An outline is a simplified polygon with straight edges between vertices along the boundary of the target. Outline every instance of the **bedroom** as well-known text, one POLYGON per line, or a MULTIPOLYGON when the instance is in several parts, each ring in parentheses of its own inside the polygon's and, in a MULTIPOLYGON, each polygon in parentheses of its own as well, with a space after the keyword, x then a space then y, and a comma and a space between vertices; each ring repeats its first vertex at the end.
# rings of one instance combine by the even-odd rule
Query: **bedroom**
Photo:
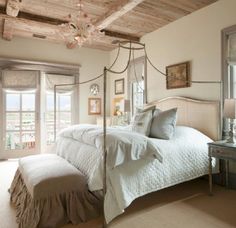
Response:
MULTIPOLYGON (((218 1, 197 1, 203 3, 210 4, 157 30, 143 36, 140 41, 146 45, 147 52, 150 58, 158 68, 165 72, 165 67, 177 63, 191 61, 191 76, 193 80, 219 81, 222 75, 221 58, 221 30, 236 24, 236 17, 234 12, 236 7, 236 2, 233 0, 222 0, 218 1)), ((78 47, 74 49, 69 49, 63 44, 58 44, 37 39, 33 39, 17 36, 17 32, 10 42, 0 38, 0 54, 2 58, 17 59, 39 62, 46 62, 79 66, 80 81, 87 80, 103 72, 103 67, 111 65, 116 56, 117 50, 106 51, 90 48, 78 47)), ((206 100, 220 100, 220 95, 219 86, 214 84, 208 85, 192 85, 188 88, 167 90, 165 78, 158 74, 151 67, 148 69, 147 88, 147 97, 149 102, 171 96, 178 96, 191 97, 206 100)), ((120 222, 114 223, 114 227, 127 227, 132 226, 141 227, 155 227, 159 225, 161 227, 189 227, 189 224, 196 222, 193 216, 201 212, 192 211, 188 208, 192 214, 192 219, 186 218, 183 214, 179 213, 180 219, 177 221, 181 223, 175 223, 175 218, 168 220, 164 214, 174 216, 172 207, 169 212, 164 210, 160 212, 160 218, 165 218, 158 223, 158 213, 154 211, 153 214, 146 214, 141 207, 134 213, 134 217, 121 218, 120 222)), ((201 182, 202 190, 205 195, 201 200, 206 201, 206 213, 209 212, 210 216, 199 215, 198 220, 203 219, 203 223, 199 223, 204 227, 211 227, 215 226, 224 227, 235 227, 234 217, 230 217, 234 208, 229 208, 235 198, 235 192, 230 190, 226 196, 225 200, 216 201, 213 207, 224 209, 228 214, 220 215, 218 210, 211 212, 212 203, 213 199, 208 199, 206 193, 208 190, 207 182, 201 182)), ((91 123, 95 124, 99 115, 88 115, 88 98, 92 96, 90 90, 90 84, 81 86, 79 100, 79 123, 91 123)), ((168 189, 163 191, 163 197, 169 197, 164 203, 172 202, 180 200, 181 198, 170 196, 172 191, 181 197, 192 196, 191 194, 198 194, 201 189, 194 181, 193 185, 189 184, 187 190, 180 185, 176 190, 168 189), (195 186, 199 191, 191 191, 195 186)), ((127 85, 127 81, 124 82, 125 85, 124 94, 120 95, 115 95, 115 80, 128 77, 125 75, 113 76, 108 79, 108 101, 107 112, 108 116, 112 115, 114 99, 122 96, 128 99, 127 85)), ((15 218, 9 211, 8 206, 1 208, 1 213, 0 224, 4 227, 16 227, 15 218)), ((235 185, 234 164, 230 162, 230 182, 235 185)), ((119 63, 116 69, 122 69, 128 60, 126 54, 119 63)), ((7 205, 6 198, 10 196, 4 191, 3 198, 0 199, 2 205, 7 205)), ((102 80, 98 82, 100 91, 96 97, 102 98, 102 80)), ((144 204, 152 201, 152 198, 148 198, 142 203, 144 204)), ((8 173, 12 173, 15 168, 14 166, 8 173)), ((193 201, 197 201, 200 198, 194 198, 193 201)), ((180 208, 175 209, 181 209, 183 205, 180 202, 180 208)), ((219 187, 222 191, 224 194, 224 188, 219 187)), ((134 56, 139 58, 139 53, 134 56)), ((1 102, 1 110, 4 106, 1 102)), ((181 213, 188 213, 185 210, 181 213)), ((6 171, 1 169, 1 173, 6 171)), ((192 207, 197 207, 195 203, 192 207)), ((3 128, 0 133, 3 134, 3 128)), ((6 190, 9 186, 4 187, 6 190)))

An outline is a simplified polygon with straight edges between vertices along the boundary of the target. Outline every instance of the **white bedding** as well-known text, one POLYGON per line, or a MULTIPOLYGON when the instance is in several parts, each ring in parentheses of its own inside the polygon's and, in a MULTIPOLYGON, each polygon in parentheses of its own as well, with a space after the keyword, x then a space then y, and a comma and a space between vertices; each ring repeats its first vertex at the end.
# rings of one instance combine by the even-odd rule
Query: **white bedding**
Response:
MULTIPOLYGON (((173 139, 169 140, 152 139, 138 134, 118 129, 108 129, 108 155, 107 172, 108 176, 107 181, 107 192, 105 198, 105 213, 106 221, 109 222, 115 217, 123 212, 126 207, 135 199, 148 193, 207 174, 208 170, 208 154, 207 143, 213 140, 196 130, 188 127, 176 127, 175 135, 173 139)), ((56 150, 59 155, 65 158, 84 173, 88 180, 88 186, 91 191, 102 189, 102 129, 89 125, 82 125, 78 126, 74 126, 63 131, 59 135, 56 150)))

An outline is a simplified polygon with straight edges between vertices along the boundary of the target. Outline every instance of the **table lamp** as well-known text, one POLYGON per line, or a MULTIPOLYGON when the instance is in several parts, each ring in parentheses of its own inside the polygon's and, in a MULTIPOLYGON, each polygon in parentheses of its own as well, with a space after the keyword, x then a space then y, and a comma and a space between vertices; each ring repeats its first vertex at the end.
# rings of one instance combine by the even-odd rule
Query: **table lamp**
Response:
POLYGON ((229 138, 227 139, 227 143, 236 143, 236 140, 234 138, 234 120, 236 117, 236 99, 225 99, 224 104, 224 117, 229 119, 230 120, 229 124, 230 122, 229 138))

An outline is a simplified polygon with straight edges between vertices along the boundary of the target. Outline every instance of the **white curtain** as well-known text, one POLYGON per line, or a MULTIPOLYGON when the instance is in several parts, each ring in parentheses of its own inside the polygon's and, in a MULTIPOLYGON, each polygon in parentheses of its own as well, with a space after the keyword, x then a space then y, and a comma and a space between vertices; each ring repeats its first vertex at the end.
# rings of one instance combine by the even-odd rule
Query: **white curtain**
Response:
POLYGON ((229 44, 228 51, 228 61, 231 62, 232 62, 236 63, 236 33, 232 33, 234 34, 229 35, 229 39, 228 46, 229 44))
POLYGON ((46 74, 46 90, 49 91, 54 92, 54 86, 57 85, 62 85, 56 87, 56 92, 58 93, 62 93, 72 91, 74 87, 73 85, 75 82, 75 76, 71 75, 71 76, 60 75, 54 74, 46 74), (61 86, 64 85, 66 86, 61 86))
POLYGON ((2 74, 2 88, 7 89, 21 90, 25 90, 36 89, 37 87, 38 71, 3 71, 2 74))
POLYGON ((79 123, 79 114, 78 116, 79 110, 79 103, 78 105, 79 97, 79 85, 74 85, 77 81, 75 80, 78 80, 79 82, 78 75, 69 75, 49 74, 45 74, 45 78, 46 90, 48 92, 53 92, 54 94, 54 86, 57 85, 62 85, 56 87, 56 93, 70 93, 71 91, 71 99, 72 97, 71 104, 72 124, 76 124, 79 123), (64 85, 66 86, 61 86, 64 85))
POLYGON ((129 67, 129 71, 128 73, 129 77, 128 79, 130 83, 137 82, 144 80, 143 75, 144 77, 144 66, 145 66, 144 62, 144 58, 140 58, 142 59, 137 59, 131 62, 130 66, 129 67))

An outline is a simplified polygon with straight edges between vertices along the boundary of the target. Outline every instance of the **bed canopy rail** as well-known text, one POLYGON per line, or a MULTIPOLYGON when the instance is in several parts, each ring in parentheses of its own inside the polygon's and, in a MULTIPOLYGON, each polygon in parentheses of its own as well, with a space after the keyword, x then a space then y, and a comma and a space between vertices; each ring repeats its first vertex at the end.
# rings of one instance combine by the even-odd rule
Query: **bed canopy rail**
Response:
MULTIPOLYGON (((108 73, 115 74, 121 74, 127 71, 133 57, 134 61, 134 51, 143 51, 147 63, 149 63, 152 68, 159 74, 167 78, 174 78, 174 76, 170 76, 164 73, 156 67, 148 56, 145 46, 145 44, 139 42, 133 41, 118 41, 118 48, 116 57, 112 64, 108 67, 105 66, 101 74, 88 80, 80 82, 80 81, 74 84, 60 84, 54 86, 54 123, 56 123, 56 98, 57 88, 65 86, 70 86, 81 85, 86 84, 99 79, 103 77, 103 197, 105 198, 107 187, 107 182, 106 184, 107 176, 106 162, 107 156, 106 142, 107 128, 106 120, 107 90, 107 79, 108 73), (123 69, 119 71, 114 70, 113 68, 117 61, 119 57, 121 49, 125 49, 129 51, 127 63, 123 69)), ((222 81, 211 81, 191 80, 187 80, 181 78, 177 79, 187 83, 198 84, 216 84, 220 86, 220 109, 219 114, 221 119, 222 115, 222 81)), ((54 124, 54 136, 56 141, 56 124, 54 124)), ((103 228, 107 227, 107 224, 105 220, 105 215, 104 218, 103 228)), ((220 124, 220 132, 222 132, 222 124, 220 124)))

